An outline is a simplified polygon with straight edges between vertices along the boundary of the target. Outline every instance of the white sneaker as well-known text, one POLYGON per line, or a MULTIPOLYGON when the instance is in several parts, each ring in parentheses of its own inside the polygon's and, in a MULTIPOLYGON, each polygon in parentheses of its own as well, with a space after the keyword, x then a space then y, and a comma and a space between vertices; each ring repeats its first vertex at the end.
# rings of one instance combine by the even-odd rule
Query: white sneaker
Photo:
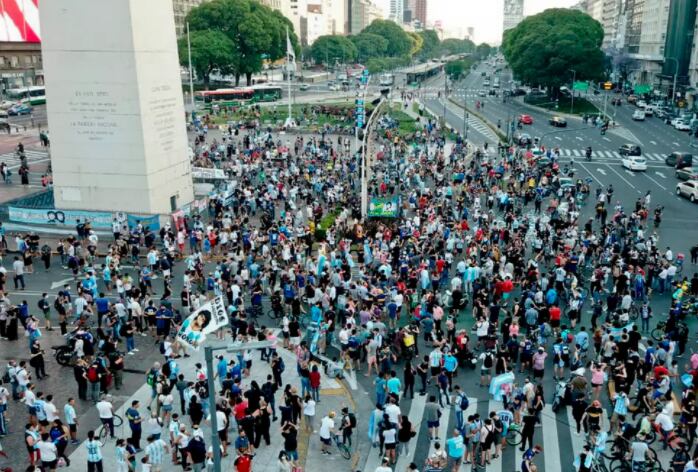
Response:
POLYGON ((131 352, 126 353, 129 355, 134 355, 134 352, 131 351, 131 352))
POLYGON ((140 350, 137 348, 135 348, 131 351, 137 352, 140 350))

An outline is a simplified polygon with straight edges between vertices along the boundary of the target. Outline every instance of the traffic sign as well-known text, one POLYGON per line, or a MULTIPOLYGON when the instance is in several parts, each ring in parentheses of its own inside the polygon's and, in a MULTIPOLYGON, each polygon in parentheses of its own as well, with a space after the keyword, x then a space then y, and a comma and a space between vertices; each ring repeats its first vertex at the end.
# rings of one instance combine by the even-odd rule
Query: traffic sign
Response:
POLYGON ((641 95, 646 94, 651 92, 652 88, 652 86, 648 84, 638 84, 634 85, 633 90, 636 95, 641 95))
POLYGON ((585 81, 575 81, 573 85, 573 90, 576 91, 580 91, 584 92, 588 91, 589 87, 589 83, 585 81))

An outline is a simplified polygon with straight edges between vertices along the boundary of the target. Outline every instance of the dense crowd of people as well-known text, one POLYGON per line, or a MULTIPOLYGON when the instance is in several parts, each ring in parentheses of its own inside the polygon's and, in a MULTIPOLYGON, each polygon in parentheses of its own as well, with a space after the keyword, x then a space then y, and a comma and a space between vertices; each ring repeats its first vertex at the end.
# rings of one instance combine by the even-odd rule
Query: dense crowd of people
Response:
POLYGON ((406 141, 391 134, 392 120, 382 120, 370 143, 370 198, 398 199, 399 217, 360 220, 360 161, 351 149, 351 138, 326 135, 277 136, 260 127, 241 129, 230 126, 214 144, 204 127, 196 132, 196 156, 219 151, 218 164, 230 178, 199 215, 176 220, 156 231, 141 223, 129 228, 114 220, 114 242, 101 243, 85 221, 77 226, 76 235, 45 252, 37 237, 20 238, 21 255, 13 259, 14 288, 19 296, 37 253, 49 271, 53 248, 76 279, 54 295, 45 294, 35 306, 10 301, 6 269, 0 275, 0 336, 17 340, 20 326, 27 336, 26 356, 8 363, 0 390, 0 434, 7 434, 6 409, 26 407, 25 443, 29 465, 49 471, 70 463, 66 448, 85 440, 88 470, 103 471, 101 430, 81 431, 75 402, 93 402, 106 434, 114 439, 118 471, 205 470, 218 455, 202 430, 215 414, 221 456, 233 455, 237 472, 252 470, 256 450, 273 447, 278 451, 278 471, 289 472, 300 469, 299 440, 319 441, 321 454, 336 454, 335 442, 351 450, 358 431, 367 432, 381 459, 376 472, 392 471, 400 455, 414 451, 419 421, 409 416, 400 400, 426 395, 423 426, 433 444, 425 464, 410 463, 408 470, 459 470, 465 464, 484 467, 504 452, 508 430, 517 425, 521 434, 522 472, 536 471, 535 457, 542 452, 534 439, 544 405, 554 399, 572 410, 577 433, 585 432, 587 444, 577 461, 579 472, 595 470, 602 454, 640 467, 653 461, 650 440, 674 451, 675 470, 695 470, 693 449, 698 418, 694 388, 698 381, 698 354, 692 354, 687 367, 678 365, 690 335, 684 317, 697 307, 698 276, 683 273, 683 255, 664 245, 647 218, 654 210, 649 193, 633 202, 618 202, 612 186, 591 190, 588 182, 571 179, 554 150, 507 147, 477 149, 457 136, 452 142, 435 121, 421 117, 420 131, 406 141), (218 339, 270 341, 260 354, 266 380, 250 380, 252 366, 261 364, 251 350, 217 357, 214 373, 195 362, 193 369, 182 369, 185 357, 201 355, 175 340, 177 331, 187 316, 215 297, 223 297, 231 323, 216 333, 218 339), (367 419, 346 407, 315 420, 322 376, 341 378, 349 370, 373 379, 375 409, 367 419), (148 369, 145 380, 151 392, 149 405, 134 401, 118 419, 111 392, 122 388, 124 363, 139 358, 139 340, 156 342, 162 358, 148 369), (69 347, 61 361, 73 368, 76 396, 59 400, 40 386, 47 373, 41 330, 52 330, 54 315, 69 347), (502 400, 503 407, 484 416, 466 414, 471 399, 489 393, 502 400), (455 409, 455 429, 438 438, 443 408, 455 409), (294 354, 296 382, 284 383, 288 374, 281 348, 294 354), (543 378, 565 380, 562 392, 543 392, 543 378), (463 382, 462 372, 479 367, 479 386, 463 382), (115 438, 115 421, 127 421, 129 436, 115 438), (270 444, 271 428, 279 428, 284 444, 270 444), (650 299, 667 305, 667 316, 651 307, 650 299), (584 205, 593 205, 594 217, 583 220, 584 205), (215 377, 216 391, 209 391, 208 377, 215 377), (269 308, 277 322, 263 315, 269 308))

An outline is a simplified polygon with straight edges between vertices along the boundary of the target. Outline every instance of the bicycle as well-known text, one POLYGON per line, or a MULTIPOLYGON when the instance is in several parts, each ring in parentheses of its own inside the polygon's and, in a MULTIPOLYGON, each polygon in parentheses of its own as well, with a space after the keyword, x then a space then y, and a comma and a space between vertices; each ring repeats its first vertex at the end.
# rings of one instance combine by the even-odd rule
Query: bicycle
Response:
POLYGON ((351 457, 351 450, 347 445, 343 444, 341 438, 336 434, 334 435, 333 436, 333 440, 335 444, 339 450, 341 455, 344 459, 349 460, 351 457))
MULTIPOLYGON (((96 436, 101 445, 101 446, 105 446, 110 435, 109 429, 106 424, 102 424, 98 429, 95 436, 96 436)), ((123 423, 123 419, 119 415, 115 414, 113 416, 113 424, 115 431, 117 427, 121 427, 123 423)))
MULTIPOLYGON (((667 322, 664 320, 660 320, 657 324, 655 328, 651 331, 651 335, 652 339, 659 342, 663 340, 666 334, 666 330, 667 322)), ((680 330, 689 330, 686 324, 680 321, 676 321, 676 328, 680 330)))

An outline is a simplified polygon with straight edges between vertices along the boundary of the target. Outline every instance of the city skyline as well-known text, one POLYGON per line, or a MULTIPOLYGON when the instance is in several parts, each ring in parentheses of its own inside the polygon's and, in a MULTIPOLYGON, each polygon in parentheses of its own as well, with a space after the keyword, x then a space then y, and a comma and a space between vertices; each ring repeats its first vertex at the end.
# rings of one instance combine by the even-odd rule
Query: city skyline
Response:
MULTIPOLYGON (((476 26, 474 42, 486 42, 492 45, 500 45, 503 27, 503 2, 499 0, 491 2, 478 2, 474 0, 429 0, 427 14, 428 22, 432 23, 440 20, 446 32, 461 29, 470 26, 476 26)), ((549 8, 568 8, 576 4, 579 0, 524 0, 524 15, 526 16, 538 13, 549 8)), ((384 10, 387 19, 391 0, 376 0, 375 4, 384 10)))

